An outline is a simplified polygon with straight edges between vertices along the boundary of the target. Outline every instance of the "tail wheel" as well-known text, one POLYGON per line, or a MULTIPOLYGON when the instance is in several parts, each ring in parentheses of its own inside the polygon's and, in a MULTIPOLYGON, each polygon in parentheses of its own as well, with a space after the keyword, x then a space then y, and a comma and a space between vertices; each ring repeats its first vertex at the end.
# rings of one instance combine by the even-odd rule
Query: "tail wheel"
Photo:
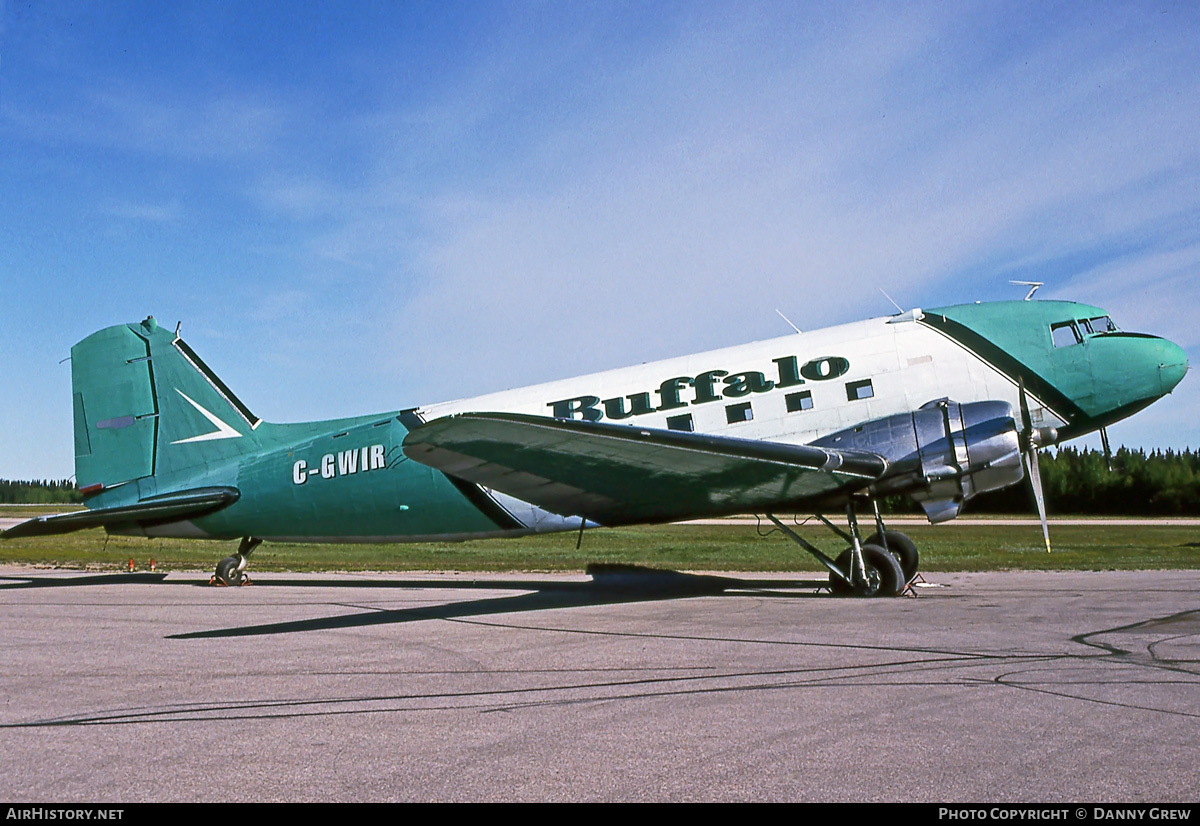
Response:
MULTIPOLYGON (((908 581, 897 557, 877 545, 868 543, 862 546, 862 553, 865 570, 866 583, 855 586, 848 583, 834 574, 830 575, 830 588, 835 594, 867 597, 882 596, 897 596, 902 592, 908 581)), ((840 570, 849 571, 851 564, 852 549, 846 549, 834 562, 840 570)))
MULTIPOLYGON (((919 555, 916 545, 910 538, 903 534, 895 531, 886 531, 883 535, 886 539, 886 549, 898 559, 903 572, 905 585, 909 583, 916 577, 919 566, 919 555)), ((875 545, 880 547, 884 546, 880 533, 876 532, 866 540, 866 544, 875 545)))

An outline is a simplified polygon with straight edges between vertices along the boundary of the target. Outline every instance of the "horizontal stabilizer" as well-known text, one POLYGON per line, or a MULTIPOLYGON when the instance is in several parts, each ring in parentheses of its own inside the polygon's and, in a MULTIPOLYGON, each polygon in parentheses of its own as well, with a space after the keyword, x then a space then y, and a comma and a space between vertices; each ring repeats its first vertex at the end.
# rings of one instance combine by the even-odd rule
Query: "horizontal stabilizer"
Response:
POLYGON ((739 439, 686 432, 507 413, 468 413, 434 420, 410 431, 403 443, 407 457, 454 476, 515 497, 561 515, 578 515, 603 525, 672 521, 697 516, 771 509, 863 486, 883 474, 888 463, 873 453, 739 439))
POLYGON ((96 509, 37 517, 18 524, 0 534, 5 539, 61 534, 83 529, 100 527, 113 528, 151 522, 175 521, 209 514, 234 503, 239 497, 239 491, 232 487, 206 487, 152 497, 132 505, 96 509))

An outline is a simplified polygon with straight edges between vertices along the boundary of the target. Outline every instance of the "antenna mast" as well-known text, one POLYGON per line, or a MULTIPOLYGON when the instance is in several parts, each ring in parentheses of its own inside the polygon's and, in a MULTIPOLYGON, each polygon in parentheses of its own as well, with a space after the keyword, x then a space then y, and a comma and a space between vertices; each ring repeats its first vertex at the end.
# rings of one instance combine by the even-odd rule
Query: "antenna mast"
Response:
POLYGON ((1026 286, 1030 288, 1024 298, 1025 302, 1030 300, 1040 287, 1044 285, 1044 282, 1012 280, 1008 283, 1019 286, 1026 286))

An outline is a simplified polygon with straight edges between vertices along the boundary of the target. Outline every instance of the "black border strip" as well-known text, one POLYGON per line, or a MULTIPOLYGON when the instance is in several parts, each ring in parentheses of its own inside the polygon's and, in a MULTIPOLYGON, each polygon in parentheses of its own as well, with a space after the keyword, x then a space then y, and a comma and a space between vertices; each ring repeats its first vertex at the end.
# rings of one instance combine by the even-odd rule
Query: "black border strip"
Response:
POLYGON ((419 427, 424 424, 424 420, 416 412, 416 407, 411 409, 403 410, 398 413, 396 417, 407 430, 411 431, 419 427))
POLYGON ((1025 389, 1051 407, 1053 412, 1069 424, 1089 418, 1080 407, 1048 381, 1000 347, 965 325, 937 313, 926 312, 920 322, 942 333, 1005 375, 1016 384, 1024 383, 1025 389))
POLYGON ((224 383, 181 338, 176 338, 173 344, 184 356, 218 391, 243 417, 252 428, 256 427, 262 420, 253 414, 224 383))
MULTIPOLYGON (((494 500, 477 484, 441 471, 438 471, 480 512, 502 530, 522 530, 527 527, 517 520, 494 500)), ((413 407, 399 412, 396 419, 410 432, 422 426, 424 421, 413 407)))
POLYGON ((527 528, 512 516, 481 489, 479 485, 458 477, 442 472, 443 474, 468 501, 501 529, 506 530, 521 530, 527 528))
POLYGON ((151 443, 151 455, 150 459, 151 477, 157 473, 157 459, 159 451, 159 439, 161 428, 159 397, 151 343, 148 338, 143 338, 146 350, 146 363, 150 384, 153 407, 153 429, 151 443))

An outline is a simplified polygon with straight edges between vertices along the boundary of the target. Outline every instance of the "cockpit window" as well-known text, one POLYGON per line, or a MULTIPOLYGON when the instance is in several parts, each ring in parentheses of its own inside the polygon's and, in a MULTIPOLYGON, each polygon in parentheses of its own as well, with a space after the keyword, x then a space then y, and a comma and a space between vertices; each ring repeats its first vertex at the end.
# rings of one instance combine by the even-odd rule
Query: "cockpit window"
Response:
POLYGON ((1051 331, 1053 344, 1056 348, 1067 347, 1080 343, 1082 339, 1074 321, 1068 321, 1051 325, 1051 331))
POLYGON ((1083 322, 1088 327, 1088 332, 1098 334, 1118 331, 1115 325, 1107 315, 1090 319, 1083 322))

